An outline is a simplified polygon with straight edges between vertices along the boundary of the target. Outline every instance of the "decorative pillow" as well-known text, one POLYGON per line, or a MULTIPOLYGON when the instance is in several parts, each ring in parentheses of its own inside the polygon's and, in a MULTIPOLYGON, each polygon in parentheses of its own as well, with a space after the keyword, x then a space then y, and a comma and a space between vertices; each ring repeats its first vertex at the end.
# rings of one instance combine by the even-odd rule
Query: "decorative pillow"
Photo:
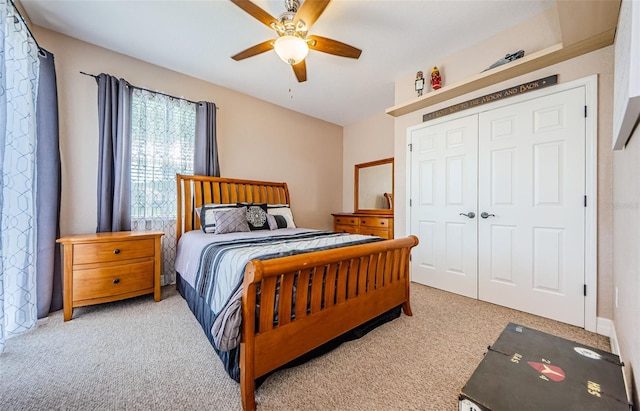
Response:
POLYGON ((248 222, 250 230, 270 230, 269 224, 267 218, 267 203, 238 203, 237 205, 240 207, 246 207, 246 218, 248 222))
MULTIPOLYGON (((279 205, 279 207, 273 207, 275 208, 268 207, 267 213, 273 215, 282 217, 286 221, 286 228, 292 228, 296 228, 291 210, 288 205, 279 205)), ((278 224, 279 228, 285 228, 285 227, 280 227, 280 224, 278 224)))
POLYGON ((215 233, 220 234, 238 232, 245 232, 250 231, 246 216, 246 211, 242 208, 234 208, 229 210, 215 211, 214 215, 215 223, 215 233))
POLYGON ((206 233, 216 233, 215 226, 216 226, 215 219, 215 215, 216 211, 221 211, 234 209, 238 208, 236 204, 204 204, 201 208, 196 210, 200 218, 202 232, 203 231, 206 233))
POLYGON ((275 218, 276 217, 270 214, 267 214, 267 220, 269 225, 269 229, 271 230, 275 230, 278 229, 277 223, 275 218))
POLYGON ((287 227, 287 223, 285 218, 281 215, 277 215, 267 214, 267 219, 269 224, 269 228, 270 230, 274 230, 287 227))

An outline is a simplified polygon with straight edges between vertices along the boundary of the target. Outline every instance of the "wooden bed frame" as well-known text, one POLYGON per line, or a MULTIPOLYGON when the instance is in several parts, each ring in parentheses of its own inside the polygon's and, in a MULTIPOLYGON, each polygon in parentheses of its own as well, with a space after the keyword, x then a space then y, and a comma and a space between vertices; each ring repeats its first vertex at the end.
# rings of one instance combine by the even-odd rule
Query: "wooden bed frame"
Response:
MULTIPOLYGON (((406 315, 412 315, 409 292, 409 257, 411 248, 419 243, 415 235, 410 237, 364 244, 262 261, 253 259, 245 268, 242 301, 243 324, 240 351, 240 381, 243 410, 256 410, 255 379, 268 373, 356 327, 400 305, 406 315), (261 311, 256 319, 256 301, 259 289, 261 311), (294 283, 310 285, 294 292, 294 283), (276 294, 280 294, 277 309, 268 310, 264 307, 275 307, 276 294)), ((177 175, 178 208, 177 241, 185 231, 199 229, 200 223, 195 209, 210 203, 262 202, 273 204, 289 204, 289 195, 286 183, 279 183, 200 176, 177 175)))

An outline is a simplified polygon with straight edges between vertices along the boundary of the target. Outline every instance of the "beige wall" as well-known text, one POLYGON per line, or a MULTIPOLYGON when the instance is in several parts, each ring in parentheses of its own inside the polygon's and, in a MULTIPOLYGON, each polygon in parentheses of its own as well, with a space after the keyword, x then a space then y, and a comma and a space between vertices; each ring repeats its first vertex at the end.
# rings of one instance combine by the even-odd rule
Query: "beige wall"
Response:
MULTIPOLYGON (((396 164, 395 191, 395 236, 406 236, 406 165, 407 146, 406 131, 408 127, 421 123, 423 114, 518 84, 555 74, 559 75, 558 82, 563 83, 593 75, 598 73, 598 258, 598 279, 597 316, 608 319, 613 319, 612 260, 612 209, 606 205, 612 202, 612 159, 611 152, 613 64, 613 45, 594 52, 557 64, 527 74, 400 117, 395 119, 395 138, 394 149, 396 164)), ((479 72, 488 65, 479 61, 487 59, 486 55, 496 56, 522 48, 531 53, 548 47, 558 42, 557 16, 551 11, 537 17, 513 29, 498 35, 471 48, 455 54, 435 63, 442 69, 444 85, 464 80, 464 74, 469 75, 479 72), (536 31, 532 27, 547 27, 548 33, 536 40, 529 34, 536 31), (530 48, 517 46, 520 40, 528 42, 530 48)), ((407 94, 408 85, 413 86, 414 72, 396 82, 396 98, 405 98, 394 103, 401 104, 405 101, 415 98, 415 94, 407 94)))
POLYGON ((393 118, 383 113, 379 113, 349 126, 344 127, 343 154, 343 194, 342 209, 335 211, 354 212, 354 192, 355 164, 373 161, 391 157, 394 155, 394 123, 393 118))
POLYGON ((607 205, 613 210, 613 285, 618 291, 618 303, 614 308, 613 317, 622 359, 625 364, 624 370, 627 377, 627 381, 633 384, 634 403, 638 404, 640 400, 638 393, 638 383, 640 376, 640 290, 640 131, 638 127, 624 150, 613 152, 613 202, 607 205))
POLYGON ((94 78, 80 74, 80 70, 94 75, 103 72, 124 78, 134 85, 197 101, 201 100, 214 101, 220 108, 217 114, 217 130, 221 175, 227 177, 288 182, 295 221, 301 226, 325 229, 332 228, 331 213, 342 208, 342 127, 285 109, 231 90, 172 71, 38 27, 33 28, 40 44, 55 55, 59 97, 60 145, 62 164, 62 200, 61 235, 96 231, 97 157, 98 153, 97 88, 94 78))

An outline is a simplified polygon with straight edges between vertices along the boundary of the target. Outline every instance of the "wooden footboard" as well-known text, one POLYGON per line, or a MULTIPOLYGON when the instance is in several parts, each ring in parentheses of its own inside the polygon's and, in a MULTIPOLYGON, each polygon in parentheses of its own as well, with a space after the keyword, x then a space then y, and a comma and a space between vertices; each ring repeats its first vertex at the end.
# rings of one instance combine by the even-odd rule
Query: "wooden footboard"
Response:
POLYGON ((373 318, 401 304, 405 315, 412 315, 409 296, 409 257, 411 248, 419 243, 415 235, 410 237, 305 254, 263 261, 253 260, 246 266, 242 301, 243 325, 240 360, 242 402, 244 410, 255 410, 255 379, 283 365, 305 353, 373 318), (256 302, 259 302, 260 312, 256 317, 256 302))

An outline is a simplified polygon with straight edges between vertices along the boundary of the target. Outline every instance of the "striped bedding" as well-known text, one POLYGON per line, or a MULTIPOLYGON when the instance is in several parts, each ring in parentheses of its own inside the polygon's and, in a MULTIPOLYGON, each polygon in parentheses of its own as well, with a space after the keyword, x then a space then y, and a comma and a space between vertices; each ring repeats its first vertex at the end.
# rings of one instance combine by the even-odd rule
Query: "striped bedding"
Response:
MULTIPOLYGON (((361 235, 299 229, 284 229, 269 232, 251 232, 256 234, 245 233, 241 236, 222 237, 226 235, 205 234, 211 241, 203 245, 202 238, 192 242, 200 244, 201 249, 199 262, 192 285, 198 294, 204 298, 215 318, 211 332, 217 349, 221 351, 233 350, 240 343, 241 310, 241 293, 245 265, 252 259, 267 259, 376 241, 382 238, 361 235)), ((187 253, 182 251, 180 245, 175 270, 183 274, 188 267, 184 257, 187 253)), ((195 250, 190 250, 189 254, 193 255, 195 250)))

